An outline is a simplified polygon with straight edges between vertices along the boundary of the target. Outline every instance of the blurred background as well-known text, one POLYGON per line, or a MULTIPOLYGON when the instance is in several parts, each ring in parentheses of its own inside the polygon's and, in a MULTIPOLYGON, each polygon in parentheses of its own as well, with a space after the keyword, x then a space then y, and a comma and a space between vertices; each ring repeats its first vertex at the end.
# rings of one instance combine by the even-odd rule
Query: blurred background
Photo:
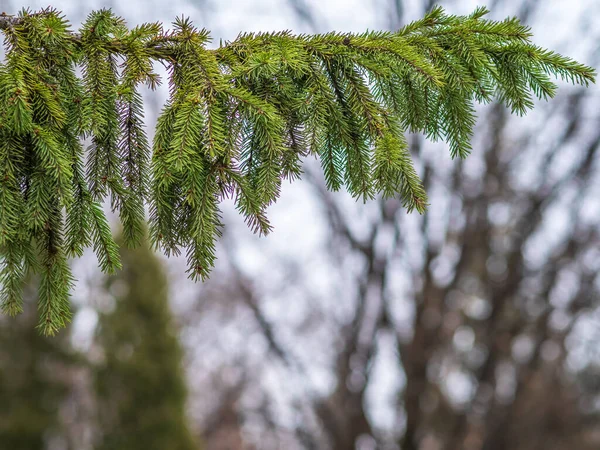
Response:
MULTIPOLYGON (((600 87, 580 88, 561 83, 557 96, 520 119, 496 104, 479 107, 472 154, 465 160, 451 160, 446 144, 432 144, 419 135, 408 136, 416 164, 432 203, 426 215, 408 214, 395 199, 356 203, 348 194, 327 192, 317 161, 307 160, 303 180, 284 187, 279 202, 268 210, 275 230, 267 239, 252 235, 229 202, 222 206, 226 225, 219 247, 217 266, 208 282, 195 284, 185 278, 185 261, 152 254, 147 248, 123 252, 124 270, 112 277, 102 276, 92 253, 72 263, 78 282, 73 298, 77 312, 71 326, 52 339, 39 336, 36 326, 36 279, 28 281, 25 312, 16 318, 0 317, 0 450, 225 450, 250 449, 529 450, 600 449, 600 87)), ((91 10, 109 6, 131 26, 148 21, 170 22, 181 13, 212 32, 214 46, 244 31, 292 30, 296 32, 395 30, 440 3, 451 14, 467 14, 480 4, 488 7, 494 20, 516 15, 532 27, 535 42, 597 68, 600 58, 600 3, 593 0, 490 0, 486 1, 372 0, 173 0, 168 2, 54 1, 76 28, 91 10)), ((167 93, 165 87, 144 97, 149 135, 167 93)), ((41 8, 48 3, 0 0, 0 10, 13 14, 22 7, 41 8)))

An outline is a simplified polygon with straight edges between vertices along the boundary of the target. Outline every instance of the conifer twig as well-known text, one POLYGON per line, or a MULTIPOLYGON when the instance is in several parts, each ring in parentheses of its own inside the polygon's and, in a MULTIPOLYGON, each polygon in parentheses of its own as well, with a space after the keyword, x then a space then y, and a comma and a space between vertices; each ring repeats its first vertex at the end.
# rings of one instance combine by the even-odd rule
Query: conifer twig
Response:
POLYGON ((533 96, 543 99, 554 97, 557 88, 550 75, 584 86, 594 81, 595 69, 530 43, 531 31, 514 18, 498 21, 485 20, 486 8, 478 8, 469 16, 451 16, 434 7, 425 17, 395 32, 335 33, 297 35, 287 32, 241 34, 234 40, 208 50, 209 31, 196 28, 188 18, 177 18, 168 32, 158 23, 146 23, 129 30, 123 20, 106 9, 91 13, 77 34, 71 31, 68 21, 56 10, 49 8, 33 13, 24 9, 16 16, 0 14, 0 29, 5 33, 6 59, 0 66, 0 308, 11 315, 20 311, 20 283, 28 270, 42 271, 41 331, 52 334, 69 320, 69 290, 73 279, 66 258, 79 255, 91 244, 105 273, 120 269, 118 250, 100 203, 107 199, 120 217, 127 246, 135 246, 143 237, 146 203, 150 206, 150 234, 153 244, 169 255, 186 250, 190 278, 205 279, 214 265, 217 239, 221 233, 220 203, 230 196, 252 230, 266 235, 271 229, 265 209, 278 199, 283 179, 294 180, 302 175, 302 158, 310 154, 319 157, 329 190, 347 189, 353 197, 366 201, 378 195, 399 197, 408 211, 425 212, 428 198, 412 162, 404 132, 423 132, 429 139, 447 141, 452 156, 466 157, 471 149, 470 139, 475 122, 474 103, 498 100, 519 115, 534 107, 533 96), (158 119, 152 145, 145 133, 140 83, 154 89, 162 82, 152 66, 158 60, 168 69, 169 98, 158 119), (81 138, 89 138, 90 147, 84 152, 81 138))

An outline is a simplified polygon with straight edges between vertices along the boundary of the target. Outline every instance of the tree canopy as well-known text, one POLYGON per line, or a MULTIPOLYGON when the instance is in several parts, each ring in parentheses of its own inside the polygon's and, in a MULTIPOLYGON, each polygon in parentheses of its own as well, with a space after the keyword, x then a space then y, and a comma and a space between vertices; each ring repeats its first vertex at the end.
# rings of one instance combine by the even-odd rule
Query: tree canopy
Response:
POLYGON ((102 361, 94 365, 94 382, 99 430, 99 439, 95 448, 99 450, 160 450, 168 448, 174 450, 192 450, 200 448, 195 441, 187 423, 185 411, 187 394, 186 383, 183 368, 183 352, 177 336, 177 326, 169 308, 168 281, 160 261, 148 246, 146 238, 136 249, 120 248, 123 270, 106 278, 105 293, 112 291, 115 303, 113 308, 100 314, 95 343, 103 350, 102 361))
POLYGON ((231 197, 253 231, 266 235, 271 229, 264 210, 278 198, 282 181, 300 178, 302 158, 311 155, 319 158, 330 190, 346 189, 356 198, 365 201, 378 195, 399 196, 407 210, 424 213, 428 200, 411 160, 403 132, 423 132, 429 139, 447 141, 452 157, 467 157, 475 118, 474 104, 498 100, 520 116, 533 106, 533 96, 547 100, 557 92, 551 76, 585 85, 594 81, 595 70, 530 42, 531 30, 514 17, 501 21, 485 20, 486 8, 477 8, 470 16, 450 16, 437 6, 420 19, 395 32, 335 33, 297 36, 289 32, 241 34, 234 40, 209 49, 210 33, 196 28, 188 18, 178 18, 169 31, 157 22, 130 28, 109 10, 92 11, 78 33, 72 32, 68 21, 54 9, 0 16, 0 26, 5 36, 6 59, 0 66, 0 308, 11 316, 22 311, 22 281, 28 270, 41 273, 39 311, 41 332, 53 334, 70 320, 69 294, 73 281, 67 258, 81 255, 87 246, 93 246, 103 271, 110 273, 120 268, 118 249, 101 206, 106 199, 121 218, 126 246, 139 245, 144 229, 146 204, 150 209, 149 225, 152 244, 169 255, 187 251, 189 277, 204 280, 215 262, 215 243, 221 228, 219 205, 224 198, 231 197), (169 98, 161 112, 151 145, 144 127, 140 84, 156 89, 161 80, 152 67, 156 60, 168 69, 169 98))
POLYGON ((24 312, 17 318, 0 317, 0 399, 0 450, 17 450, 46 449, 48 442, 58 438, 63 439, 68 433, 68 427, 64 420, 63 407, 69 397, 74 395, 73 388, 75 375, 86 365, 70 344, 70 335, 65 333, 53 338, 43 336, 34 328, 38 319, 36 311, 37 283, 29 276, 25 281, 23 292, 24 298, 24 312))

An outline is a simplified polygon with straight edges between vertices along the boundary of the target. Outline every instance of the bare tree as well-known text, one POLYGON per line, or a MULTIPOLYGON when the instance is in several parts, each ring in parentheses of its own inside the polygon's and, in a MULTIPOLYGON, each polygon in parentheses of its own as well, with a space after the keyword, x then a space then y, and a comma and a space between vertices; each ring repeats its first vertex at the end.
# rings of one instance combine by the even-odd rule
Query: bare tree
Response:
MULTIPOLYGON (((599 339, 600 251, 598 90, 565 90, 551 107, 541 105, 525 122, 514 122, 501 106, 483 107, 474 139, 473 154, 463 161, 448 161, 438 147, 419 136, 409 137, 433 206, 425 216, 407 215, 397 200, 381 200, 355 206, 345 195, 328 193, 316 168, 308 164, 305 176, 310 182, 310 193, 302 194, 319 209, 310 220, 327 226, 313 255, 297 257, 286 246, 279 250, 262 249, 247 256, 253 241, 235 231, 225 236, 222 252, 228 254, 212 280, 202 288, 200 309, 186 312, 186 324, 195 337, 187 342, 193 352, 191 373, 211 373, 211 396, 202 395, 203 383, 196 378, 199 421, 210 434, 235 420, 235 433, 246 441, 235 448, 301 448, 330 449, 377 448, 472 450, 596 448, 600 445, 600 421, 597 377, 600 357, 588 347, 599 339), (219 364, 202 362, 211 349, 220 355, 219 364)), ((513 12, 532 24, 543 14, 541 1, 522 1, 513 12)), ((394 28, 409 19, 402 2, 390 1, 388 9, 397 15, 387 23, 394 28)), ((596 39, 597 28, 589 27, 578 40, 596 39)), ((492 6, 505 9, 512 6, 496 0, 492 6)), ((299 14, 301 21, 308 15, 304 2, 299 14)))

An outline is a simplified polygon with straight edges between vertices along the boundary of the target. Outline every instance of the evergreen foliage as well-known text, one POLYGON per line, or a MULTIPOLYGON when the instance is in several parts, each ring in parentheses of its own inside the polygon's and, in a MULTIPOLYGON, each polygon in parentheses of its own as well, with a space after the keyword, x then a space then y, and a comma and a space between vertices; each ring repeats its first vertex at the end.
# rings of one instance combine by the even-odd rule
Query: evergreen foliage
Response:
POLYGON ((146 241, 142 239, 142 245, 136 249, 122 248, 121 254, 123 270, 107 279, 106 288, 116 300, 114 310, 101 314, 96 335, 96 342, 103 350, 105 360, 94 369, 94 373, 100 441, 95 448, 99 450, 193 450, 198 449, 187 426, 185 414, 186 386, 182 364, 182 352, 168 303, 167 280, 160 262, 149 248, 146 241))
POLYGON ((37 298, 37 287, 31 279, 26 282, 24 292, 25 301, 23 314, 13 320, 0 316, 0 450, 19 450, 46 449, 52 437, 58 437, 62 439, 68 434, 59 412, 61 405, 67 401, 71 393, 72 373, 84 365, 70 345, 68 333, 52 339, 41 335, 35 328, 37 317, 35 302, 37 298))
POLYGON ((423 133, 430 139, 447 141, 452 156, 467 157, 474 121, 474 103, 498 100, 519 115, 533 106, 533 96, 546 99, 556 94, 550 75, 584 85, 594 81, 595 70, 531 43, 530 29, 515 18, 498 21, 485 20, 486 8, 478 8, 469 16, 448 15, 436 7, 423 18, 395 32, 335 33, 296 36, 288 32, 243 34, 215 49, 208 49, 209 32, 195 28, 189 19, 179 18, 168 31, 155 22, 130 29, 108 9, 91 13, 78 34, 70 31, 68 22, 55 10, 23 11, 16 17, 0 15, 0 27, 5 34, 6 60, 0 67, 0 244, 2 257, 0 307, 11 316, 21 311, 21 284, 26 271, 41 271, 40 326, 44 333, 53 334, 71 318, 68 296, 72 281, 66 258, 80 255, 85 247, 92 244, 104 271, 111 273, 120 267, 117 248, 100 205, 107 197, 123 223, 126 246, 140 243, 144 221, 144 204, 150 204, 150 240, 168 255, 187 250, 189 277, 205 279, 215 260, 215 241, 220 231, 219 202, 231 195, 252 230, 265 235, 271 230, 264 211, 278 197, 282 180, 300 178, 302 158, 309 155, 319 158, 330 190, 347 189, 352 195, 365 201, 377 195, 399 196, 408 210, 424 212, 428 200, 413 165, 404 135, 406 131, 423 133), (144 128, 140 83, 154 89, 160 81, 152 66, 157 60, 168 68, 170 96, 158 120, 151 152, 144 128), (91 143, 85 155, 82 137, 91 143), (76 76, 76 68, 82 68, 83 77, 76 76))

